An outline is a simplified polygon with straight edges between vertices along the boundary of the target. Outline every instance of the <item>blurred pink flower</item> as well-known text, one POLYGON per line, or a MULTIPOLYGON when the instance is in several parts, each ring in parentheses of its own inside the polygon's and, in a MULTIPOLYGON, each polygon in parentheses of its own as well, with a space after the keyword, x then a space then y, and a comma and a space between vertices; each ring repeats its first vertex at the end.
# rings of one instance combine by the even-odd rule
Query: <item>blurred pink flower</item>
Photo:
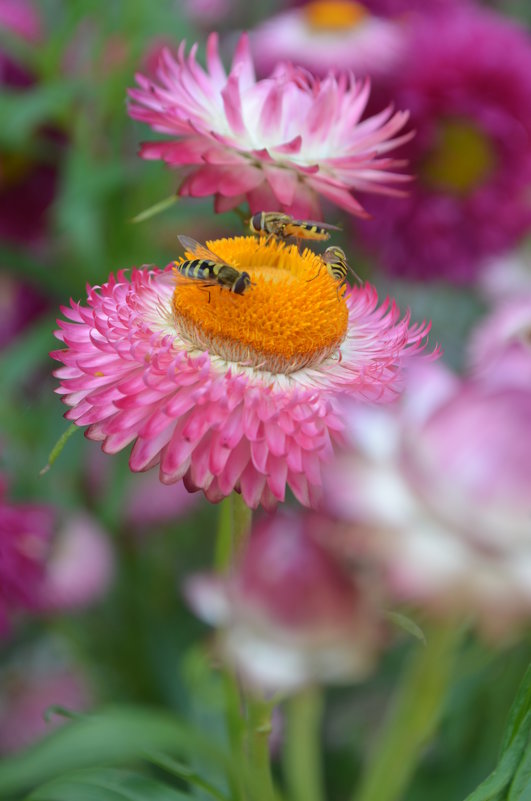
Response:
POLYGON ((108 589, 114 574, 114 556, 108 536, 94 519, 85 515, 79 514, 68 519, 56 534, 48 560, 45 576, 41 584, 38 600, 39 610, 46 612, 72 610, 89 605, 101 599, 108 589))
POLYGON ((35 5, 27 0, 0 0, 0 28, 10 32, 30 42, 37 42, 42 36, 42 21, 35 5))
POLYGON ((531 203, 529 197, 531 173, 531 44, 529 33, 501 15, 470 5, 466 9, 438 15, 411 18, 409 26, 408 56, 390 83, 389 92, 398 105, 409 109, 416 136, 403 152, 418 179, 407 199, 400 203, 390 203, 385 199, 369 199, 366 206, 375 218, 358 228, 369 248, 392 273, 416 279, 447 279, 461 283, 475 279, 486 259, 511 249, 531 228, 531 203))
POLYGON ((386 156, 388 152, 409 139, 411 134, 396 136, 407 121, 407 112, 394 113, 391 107, 360 122, 369 97, 368 82, 356 82, 350 73, 320 80, 300 69, 289 65, 279 66, 269 79, 256 81, 247 36, 242 36, 236 49, 230 74, 226 74, 218 54, 217 37, 212 33, 207 44, 208 73, 196 63, 196 45, 187 58, 182 43, 176 62, 169 51, 164 51, 157 74, 159 86, 141 74, 137 75, 138 89, 131 89, 129 113, 133 118, 149 124, 156 131, 174 136, 170 141, 144 143, 140 155, 147 159, 161 159, 173 166, 187 169, 178 191, 181 196, 215 196, 215 211, 223 212, 248 201, 251 212, 282 209, 302 218, 320 216, 319 196, 324 197, 355 215, 364 216, 363 208, 350 192, 363 191, 402 194, 388 185, 407 180, 406 176, 390 171, 404 163, 386 156))
POLYGON ((58 392, 72 409, 65 415, 79 426, 88 426, 86 437, 103 443, 105 453, 116 453, 134 442, 129 464, 135 473, 159 465, 161 481, 170 484, 183 478, 188 490, 202 489, 209 501, 217 502, 237 489, 248 506, 272 508, 284 498, 287 485, 303 505, 319 502, 322 462, 330 459, 343 425, 335 410, 340 394, 383 402, 394 399, 402 386, 403 367, 425 349, 429 325, 410 325, 409 314, 400 321, 397 306, 387 301, 379 309, 376 291, 366 284, 339 296, 336 285, 313 252, 273 242, 266 245, 250 236, 209 243, 221 257, 249 272, 254 285, 242 296, 217 288, 206 294, 200 282, 177 283, 172 264, 164 270, 134 270, 129 279, 122 271, 101 286, 89 290, 88 307, 74 302, 62 311, 68 320, 60 320, 56 336, 67 346, 51 355, 64 365, 55 372, 60 381, 58 392))
POLYGON ((402 406, 386 410, 366 406, 350 410, 348 418, 351 449, 336 462, 325 477, 326 497, 333 512, 353 523, 346 547, 354 553, 364 548, 384 570, 394 600, 416 603, 439 615, 472 616, 487 635, 503 638, 517 625, 531 617, 531 448, 531 387, 495 387, 472 381, 462 382, 440 367, 426 366, 413 372, 402 406))
POLYGON ((501 299, 517 298, 522 293, 531 295, 531 256, 526 250, 520 251, 515 251, 496 258, 490 259, 486 262, 479 278, 479 287, 489 302, 498 305, 501 299))
POLYGON ((81 673, 70 665, 58 664, 28 664, 26 659, 23 665, 12 671, 12 675, 4 673, 0 687, 0 753, 5 755, 22 750, 43 737, 52 730, 65 723, 67 718, 53 714, 47 722, 44 715, 51 706, 56 705, 77 712, 85 711, 91 704, 91 694, 81 673))
POLYGON ((226 659, 235 666, 249 684, 270 691, 293 691, 306 684, 364 678, 372 664, 383 632, 379 619, 361 586, 345 572, 337 561, 312 538, 305 518, 279 514, 263 521, 255 527, 233 573, 223 579, 216 576, 196 576, 187 582, 186 593, 192 608, 208 623, 221 627, 220 648, 226 659))
POLYGON ((132 479, 129 492, 127 496, 125 513, 127 522, 135 528, 140 527, 144 528, 174 521, 187 515, 197 506, 198 496, 189 493, 182 484, 168 486, 161 483, 156 473, 151 472, 143 475, 135 475, 132 479))
POLYGON ((519 386, 531 388, 531 290, 528 293, 500 303, 488 317, 480 323, 471 338, 469 350, 469 359, 473 375, 494 386, 519 386))
POLYGON ((9 630, 9 617, 22 610, 38 610, 40 589, 45 573, 45 564, 52 535, 55 518, 54 510, 50 507, 42 505, 14 504, 7 501, 4 496, 4 489, 3 485, 0 489, 0 637, 9 630))
POLYGON ((401 58, 406 44, 406 35, 401 22, 372 14, 360 3, 349 0, 334 0, 326 2, 320 1, 305 4, 301 7, 286 10, 266 20, 249 34, 256 67, 260 74, 271 72, 279 61, 290 61, 321 76, 332 70, 352 71, 358 78, 393 71, 401 58))
POLYGON ((230 18, 234 11, 234 0, 184 0, 183 4, 185 12, 188 18, 203 29, 209 29, 213 26, 223 22, 226 17, 230 18))

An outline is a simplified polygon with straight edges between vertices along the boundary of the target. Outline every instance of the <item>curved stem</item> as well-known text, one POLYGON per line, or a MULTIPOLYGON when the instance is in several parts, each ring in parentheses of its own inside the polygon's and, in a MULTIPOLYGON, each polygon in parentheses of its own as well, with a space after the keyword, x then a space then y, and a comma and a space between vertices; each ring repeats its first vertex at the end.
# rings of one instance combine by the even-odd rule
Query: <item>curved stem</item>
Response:
POLYGON ((284 750, 284 766, 289 792, 289 796, 292 801, 321 801, 325 798, 320 731, 324 704, 322 693, 316 686, 304 690, 290 700, 287 709, 287 719, 286 740, 284 750))
POLYGON ((380 738, 366 768, 360 787, 353 797, 353 801, 398 801, 406 788, 417 766, 423 749, 434 733, 452 672, 455 653, 463 633, 459 626, 433 627, 427 634, 427 645, 418 645, 406 667, 380 738))

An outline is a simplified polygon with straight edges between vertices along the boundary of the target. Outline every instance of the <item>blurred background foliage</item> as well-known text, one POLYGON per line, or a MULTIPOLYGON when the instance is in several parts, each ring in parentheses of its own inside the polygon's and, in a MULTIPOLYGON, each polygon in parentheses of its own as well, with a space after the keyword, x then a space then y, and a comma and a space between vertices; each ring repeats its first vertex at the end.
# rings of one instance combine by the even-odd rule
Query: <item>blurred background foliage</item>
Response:
MULTIPOLYGON (((195 644, 206 632, 185 607, 178 589, 183 577, 211 563, 217 510, 198 498, 177 520, 137 525, 126 510, 143 477, 129 474, 126 454, 99 458, 98 447, 76 432, 50 471, 40 476, 54 442, 67 429, 48 354, 57 345, 52 334, 60 305, 84 295, 85 285, 103 283, 111 272, 144 264, 165 265, 179 254, 176 235, 183 232, 200 240, 242 230, 236 214, 213 216, 211 199, 172 203, 161 213, 134 224, 134 217, 175 193, 176 176, 160 162, 142 162, 137 156, 138 142, 151 136, 146 128, 128 118, 125 105, 126 89, 134 84, 134 74, 160 43, 205 41, 206 32, 187 13, 187 3, 170 0, 40 0, 45 32, 41 42, 29 44, 2 31, 0 47, 33 78, 24 91, 4 86, 0 94, 0 154, 25 170, 42 163, 54 171, 55 197, 46 211, 45 231, 36 241, 14 242, 8 237, 0 242, 2 314, 9 312, 13 281, 22 281, 39 295, 41 311, 22 332, 8 341, 0 355, 0 462, 12 500, 53 503, 63 516, 82 509, 99 520, 112 539, 117 556, 117 576, 106 598, 88 611, 20 622, 1 646, 0 680, 27 663, 27 655, 39 641, 59 642, 88 679, 95 705, 123 702, 169 707, 191 720, 211 721, 220 691, 195 644)), ((471 640, 463 650, 438 741, 429 748, 407 801, 444 801, 465 796, 490 771, 496 757, 505 718, 530 653, 527 642, 499 654, 471 640)), ((326 770, 331 799, 343 800, 359 769, 363 752, 370 747, 395 680, 412 644, 407 635, 397 633, 397 647, 388 654, 371 680, 360 686, 329 691, 325 724, 326 770)), ((443 345, 448 362, 461 365, 464 336, 482 309, 473 292, 444 285, 423 285, 385 279, 363 265, 355 267, 413 311, 413 317, 433 318, 435 338, 443 345)), ((216 25, 230 44, 236 31, 253 26, 282 5, 265 2, 253 4, 239 0, 216 25)), ((531 8, 527 0, 508 0, 497 5, 503 11, 531 21, 531 8)))

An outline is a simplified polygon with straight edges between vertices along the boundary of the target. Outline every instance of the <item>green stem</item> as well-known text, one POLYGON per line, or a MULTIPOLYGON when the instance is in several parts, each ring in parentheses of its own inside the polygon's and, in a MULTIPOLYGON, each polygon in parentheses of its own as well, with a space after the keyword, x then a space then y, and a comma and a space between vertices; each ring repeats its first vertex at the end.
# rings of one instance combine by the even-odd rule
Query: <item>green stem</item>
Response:
MULTIPOLYGON (((222 501, 219 507, 218 528, 214 560, 216 570, 220 573, 227 573, 234 565, 238 550, 241 548, 250 531, 252 511, 245 506, 240 496, 235 493, 222 501)), ((246 723, 244 717, 245 702, 236 675, 227 668, 222 676, 225 705, 225 721, 228 738, 235 762, 240 765, 245 761, 246 737, 246 723)), ((240 799, 247 798, 242 772, 240 770, 237 784, 231 786, 233 797, 240 799)))
POLYGON ((234 559, 237 554, 244 546, 250 534, 252 519, 252 511, 245 503, 240 494, 235 493, 232 497, 233 533, 233 551, 232 555, 234 559))
POLYGON ((255 698, 247 697, 247 721, 248 725, 246 738, 247 752, 249 764, 248 779, 250 796, 258 801, 276 801, 277 797, 272 775, 271 768, 269 741, 272 725, 271 721, 273 708, 273 704, 255 698))
POLYGON ((164 211, 179 200, 179 196, 173 194, 170 196, 161 200, 150 207, 139 213, 131 219, 131 222, 137 224, 143 222, 164 211))
POLYGON ((220 504, 220 509, 214 561, 218 573, 231 569, 238 552, 243 546, 250 532, 252 517, 252 511, 245 504, 240 495, 234 494, 223 500, 220 504))
POLYGON ((323 775, 320 730, 324 705, 321 691, 316 686, 302 691, 290 700, 287 709, 287 719, 286 740, 284 750, 284 768, 291 801, 324 801, 324 780, 323 775))
POLYGON ((223 572, 231 566, 232 559, 233 521, 233 498, 230 496, 221 501, 219 508, 218 526, 214 561, 216 572, 223 572))
POLYGON ((433 628, 427 632, 427 644, 417 646, 405 670, 391 709, 379 740, 366 768, 360 787, 353 797, 353 801, 397 801, 401 797, 414 773, 423 750, 435 731, 452 671, 455 654, 463 633, 459 626, 433 628))

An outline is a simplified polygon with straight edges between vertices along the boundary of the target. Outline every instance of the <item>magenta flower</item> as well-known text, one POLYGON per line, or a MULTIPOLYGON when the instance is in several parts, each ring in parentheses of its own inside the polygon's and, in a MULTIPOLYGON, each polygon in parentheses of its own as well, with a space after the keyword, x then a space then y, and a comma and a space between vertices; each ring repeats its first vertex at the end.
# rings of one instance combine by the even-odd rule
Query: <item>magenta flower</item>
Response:
POLYGON ((331 468, 326 481, 326 496, 334 513, 353 522, 346 548, 357 555, 361 549, 369 554, 384 573, 393 600, 417 604, 440 616, 473 616, 486 635, 503 638, 511 634, 516 626, 531 618, 531 496, 531 387, 492 386, 470 380, 462 382, 440 367, 428 366, 413 373, 402 406, 387 410, 367 407, 352 409, 348 418, 351 449, 331 468))
POLYGON ((164 484, 183 479, 188 490, 202 489, 209 501, 218 501, 237 489, 249 507, 273 507, 284 498, 287 485, 305 506, 319 502, 322 463, 330 458, 344 424, 335 412, 340 394, 382 402, 393 399, 401 389, 403 366, 424 348, 429 325, 410 326, 409 315, 400 321, 397 306, 387 302, 378 309, 376 292, 369 286, 356 287, 342 297, 317 254, 274 242, 266 245, 249 236, 209 243, 220 256, 249 273, 254 285, 242 296, 217 287, 206 293, 200 282, 177 283, 172 264, 162 271, 143 269, 111 276, 108 283, 90 290, 87 306, 72 302, 56 335, 66 346, 51 355, 64 365, 55 372, 60 381, 58 392, 70 409, 66 417, 87 428, 86 437, 102 442, 105 453, 116 453, 134 442, 129 464, 133 471, 146 471, 157 464, 164 484))
POLYGON ((474 0, 364 0, 364 4, 375 13, 390 16, 395 16, 408 17, 413 13, 419 13, 425 16, 429 14, 435 14, 443 12, 448 12, 471 4, 474 0))
POLYGON ((320 195, 359 217, 365 214, 351 191, 367 191, 397 194, 389 185, 407 180, 406 176, 390 171, 404 163, 385 154, 410 138, 410 134, 396 136, 408 119, 407 111, 394 113, 391 107, 360 122, 369 97, 369 85, 346 74, 318 80, 303 70, 288 65, 280 66, 268 79, 256 81, 246 35, 240 39, 228 77, 219 59, 216 35, 212 34, 207 43, 207 73, 196 63, 196 46, 187 57, 182 43, 177 61, 165 50, 158 69, 158 85, 142 75, 137 75, 138 89, 129 90, 132 101, 129 111, 133 118, 147 123, 156 131, 174 137, 168 141, 144 143, 140 155, 147 159, 162 159, 171 166, 186 168, 185 176, 178 190, 180 195, 196 197, 214 195, 216 212, 227 211, 248 200, 251 212, 282 209, 300 217, 318 217, 320 195))
POLYGON ((9 627, 9 619, 13 614, 22 610, 34 610, 38 608, 40 588, 44 579, 46 559, 52 535, 55 515, 51 507, 36 505, 10 504, 3 496, 3 487, 0 497, 0 636, 6 633, 9 627))
POLYGON ((333 682, 364 678, 372 664, 382 636, 382 625, 363 588, 311 535, 312 520, 279 514, 264 521, 256 527, 233 573, 224 579, 212 576, 197 576, 188 581, 186 592, 193 609, 209 623, 221 627, 220 646, 223 656, 238 669, 249 684, 270 691, 292 691, 304 685, 318 681, 333 682))
POLYGON ((465 10, 433 17, 410 19, 408 56, 389 90, 398 105, 409 108, 416 137, 403 151, 418 178, 408 198, 398 203, 372 199, 366 205, 375 218, 359 228, 367 244, 391 272, 411 278, 430 279, 444 278, 465 283, 476 277, 486 259, 511 249, 531 227, 531 205, 529 201, 529 185, 531 180, 531 45, 528 33, 500 15, 471 6, 465 10))

